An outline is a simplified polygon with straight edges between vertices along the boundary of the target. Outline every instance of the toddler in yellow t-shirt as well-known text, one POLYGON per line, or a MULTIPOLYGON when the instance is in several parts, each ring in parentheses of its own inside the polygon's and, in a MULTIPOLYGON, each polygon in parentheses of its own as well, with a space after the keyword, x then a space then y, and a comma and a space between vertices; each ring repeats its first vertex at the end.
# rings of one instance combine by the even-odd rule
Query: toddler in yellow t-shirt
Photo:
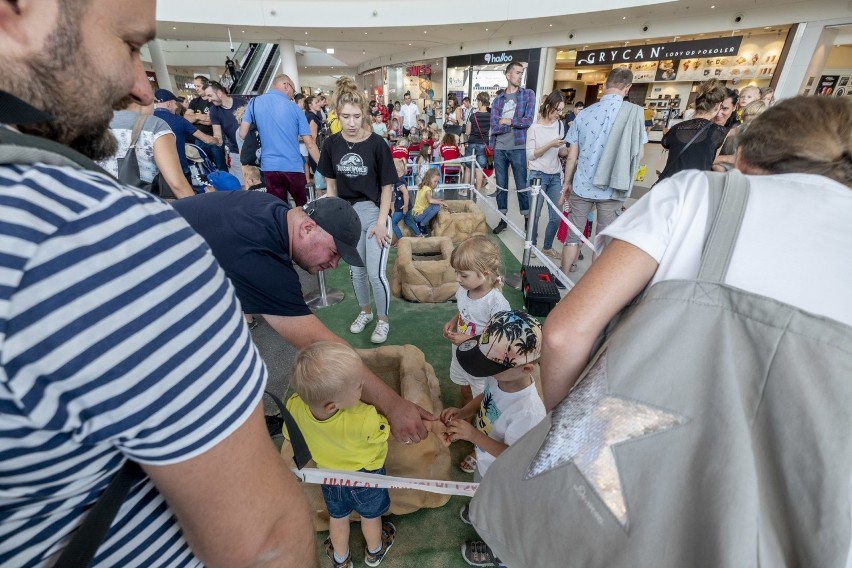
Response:
MULTIPOLYGON (((292 383, 296 393, 289 398, 286 405, 299 427, 318 467, 332 469, 385 474, 384 463, 387 454, 390 429, 387 419, 378 413, 375 407, 361 402, 362 378, 355 370, 361 367, 361 359, 350 346, 325 340, 301 349, 296 360, 292 383)), ((361 516, 361 527, 367 546, 364 562, 369 566, 378 566, 394 542, 396 530, 393 524, 381 520, 390 507, 389 490, 371 487, 351 487, 322 485, 322 492, 330 517, 330 536, 324 543, 334 568, 352 568, 349 546, 349 515, 356 510, 361 516)))

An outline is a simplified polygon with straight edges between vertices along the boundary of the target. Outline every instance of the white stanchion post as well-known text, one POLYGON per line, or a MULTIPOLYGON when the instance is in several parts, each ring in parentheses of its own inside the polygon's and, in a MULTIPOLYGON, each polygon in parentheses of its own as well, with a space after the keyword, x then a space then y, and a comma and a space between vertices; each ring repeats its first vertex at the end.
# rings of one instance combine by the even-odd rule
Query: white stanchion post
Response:
MULTIPOLYGON (((530 189, 530 201, 529 220, 527 224, 525 237, 524 250, 522 258, 522 267, 529 265, 531 258, 532 250, 531 250, 534 233, 536 226, 535 218, 539 196, 541 189, 541 178, 532 178, 530 189)), ((505 283, 510 286, 516 289, 521 289, 522 281, 520 273, 506 275, 505 283)))
MULTIPOLYGON (((317 272, 318 290, 305 296, 305 303, 313 310, 323 308, 335 305, 339 303, 343 300, 345 295, 343 291, 336 289, 328 290, 326 287, 324 271, 317 272)), ((315 185, 311 183, 306 185, 306 189, 308 196, 308 200, 312 201, 316 199, 315 185)))

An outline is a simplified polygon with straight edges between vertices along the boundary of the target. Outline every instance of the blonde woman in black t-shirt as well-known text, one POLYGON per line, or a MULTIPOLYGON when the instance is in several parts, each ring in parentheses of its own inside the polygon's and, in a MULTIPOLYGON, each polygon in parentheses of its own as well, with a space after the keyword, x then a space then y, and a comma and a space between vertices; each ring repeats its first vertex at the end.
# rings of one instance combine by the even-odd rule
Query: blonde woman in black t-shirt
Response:
POLYGON ((341 132, 327 139, 322 149, 318 170, 326 178, 328 194, 340 197, 352 204, 361 221, 362 229, 358 250, 365 263, 364 267, 350 267, 350 272, 360 312, 350 327, 352 333, 361 333, 373 319, 371 296, 375 301, 377 322, 371 337, 372 343, 385 343, 389 332, 388 313, 390 298, 390 288, 386 273, 391 234, 392 189, 398 177, 389 148, 384 139, 373 133, 368 120, 367 102, 351 78, 342 76, 336 83, 334 107, 342 128, 341 132))

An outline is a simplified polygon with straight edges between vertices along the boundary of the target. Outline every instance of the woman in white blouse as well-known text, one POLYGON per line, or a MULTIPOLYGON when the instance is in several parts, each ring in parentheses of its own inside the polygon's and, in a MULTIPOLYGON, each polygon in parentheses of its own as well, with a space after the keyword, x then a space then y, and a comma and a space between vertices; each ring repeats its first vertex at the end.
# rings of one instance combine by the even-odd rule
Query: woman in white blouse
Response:
MULTIPOLYGON (((533 178, 541 178, 541 189, 554 204, 558 203, 561 194, 562 180, 562 167, 559 158, 567 155, 568 151, 564 139, 565 132, 560 118, 565 106, 563 95, 558 91, 554 91, 546 97, 540 107, 536 122, 528 129, 526 145, 530 186, 533 178)), ((553 250, 553 243, 561 218, 553 209, 548 207, 548 223, 545 229, 543 253, 554 259, 560 259, 561 255, 553 250)), ((545 200, 540 196, 534 216, 533 244, 536 244, 538 235, 538 222, 545 200)))

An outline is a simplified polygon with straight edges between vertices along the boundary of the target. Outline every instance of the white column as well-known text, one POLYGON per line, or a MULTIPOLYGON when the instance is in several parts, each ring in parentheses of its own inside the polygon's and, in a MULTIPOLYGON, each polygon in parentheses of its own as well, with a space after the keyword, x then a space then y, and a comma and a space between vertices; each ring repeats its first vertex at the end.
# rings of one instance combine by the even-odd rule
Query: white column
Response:
POLYGON ((171 78, 169 74, 167 66, 161 45, 160 40, 154 39, 148 43, 149 50, 151 55, 155 73, 159 87, 167 90, 174 91, 171 78))
POLYGON ((296 93, 301 92, 301 87, 299 79, 298 67, 294 41, 290 40, 280 40, 278 44, 281 57, 281 71, 289 76, 296 88, 296 93))
POLYGON ((219 82, 221 79, 221 73, 217 67, 212 66, 208 68, 208 72, 210 80, 219 82))
POLYGON ((826 28, 824 22, 807 22, 799 24, 793 37, 788 55, 776 86, 775 98, 783 98, 792 97, 803 93, 805 89, 810 89, 810 94, 814 94, 819 78, 838 32, 838 29, 826 28), (816 78, 811 86, 807 86, 807 82, 811 76, 816 78))
POLYGON ((557 51, 555 47, 544 49, 544 55, 541 60, 541 66, 539 73, 540 83, 537 88, 539 96, 539 100, 542 100, 554 90, 554 79, 557 51))

